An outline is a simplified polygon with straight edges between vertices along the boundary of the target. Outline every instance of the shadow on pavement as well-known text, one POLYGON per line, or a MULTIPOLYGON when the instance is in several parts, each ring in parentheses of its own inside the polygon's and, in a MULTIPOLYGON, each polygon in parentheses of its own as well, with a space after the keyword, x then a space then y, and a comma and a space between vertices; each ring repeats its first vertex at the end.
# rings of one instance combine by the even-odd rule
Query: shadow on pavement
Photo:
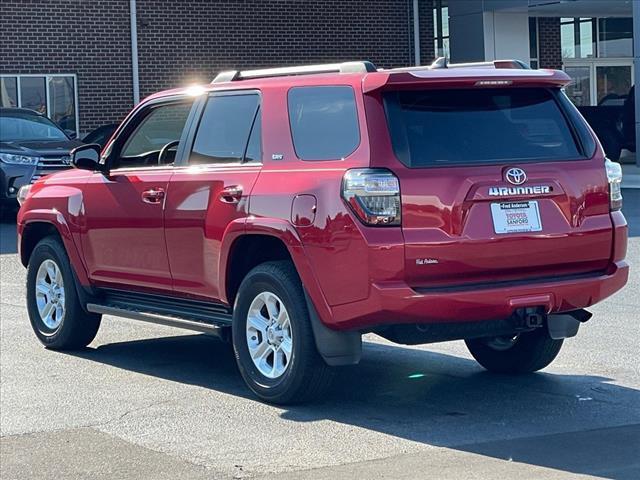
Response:
MULTIPOLYGON (((640 391, 608 383, 611 379, 601 377, 541 373, 518 377, 491 374, 483 370, 472 360, 434 352, 366 342, 361 365, 339 369, 332 390, 326 399, 316 404, 289 407, 280 415, 283 419, 294 422, 310 422, 327 419, 422 443, 581 474, 593 474, 611 478, 631 478, 640 471, 637 453, 640 443, 639 425, 628 425, 630 418, 624 418, 624 406, 640 405, 640 391), (623 430, 611 429, 611 425, 626 425, 623 430)), ((192 335, 108 344, 73 354, 86 359, 173 381, 200 386, 249 399, 254 398, 245 386, 237 370, 231 347, 205 335, 192 335)))
POLYGON ((11 218, 2 218, 0 225, 0 255, 17 253, 17 243, 16 232, 15 215, 11 218))

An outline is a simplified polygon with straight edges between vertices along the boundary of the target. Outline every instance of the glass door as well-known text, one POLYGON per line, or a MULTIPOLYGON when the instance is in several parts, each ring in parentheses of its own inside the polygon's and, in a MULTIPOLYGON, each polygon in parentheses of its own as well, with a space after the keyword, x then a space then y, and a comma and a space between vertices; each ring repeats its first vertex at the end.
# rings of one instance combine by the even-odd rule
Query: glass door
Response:
POLYGON ((622 106, 632 86, 632 68, 630 65, 604 66, 595 65, 596 75, 597 105, 601 105, 622 106))
POLYGON ((591 106, 591 83, 591 67, 588 65, 576 65, 574 66, 566 66, 564 70, 573 80, 571 84, 566 87, 566 93, 576 106, 591 106))
POLYGON ((565 58, 564 65, 564 70, 573 80, 571 84, 566 87, 566 92, 570 99, 578 106, 596 106, 600 105, 617 106, 623 105, 631 87, 634 83, 632 63, 631 59, 585 59, 573 61, 565 58))

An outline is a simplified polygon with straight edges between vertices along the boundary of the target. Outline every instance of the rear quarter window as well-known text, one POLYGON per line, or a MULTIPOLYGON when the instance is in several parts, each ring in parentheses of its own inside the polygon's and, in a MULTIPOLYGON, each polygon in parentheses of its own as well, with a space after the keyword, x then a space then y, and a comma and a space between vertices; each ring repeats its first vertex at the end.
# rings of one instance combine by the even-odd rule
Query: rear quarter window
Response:
POLYGON ((389 129, 395 154, 402 163, 412 168, 466 164, 485 164, 530 161, 557 161, 584 158, 577 131, 569 124, 570 117, 563 112, 552 90, 538 88, 513 88, 509 89, 470 89, 403 91, 384 93, 384 101, 389 129))
POLYGON ((334 160, 346 157, 355 151, 360 142, 360 137, 354 90, 348 86, 321 86, 317 87, 295 87, 290 89, 288 93, 288 107, 290 126, 294 145, 297 156, 303 160, 334 160))

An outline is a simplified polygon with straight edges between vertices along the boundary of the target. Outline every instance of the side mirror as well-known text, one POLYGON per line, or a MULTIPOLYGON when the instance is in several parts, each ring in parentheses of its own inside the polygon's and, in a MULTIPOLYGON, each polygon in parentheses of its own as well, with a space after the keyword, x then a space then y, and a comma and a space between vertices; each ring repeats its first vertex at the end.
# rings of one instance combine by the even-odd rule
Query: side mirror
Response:
POLYGON ((70 152, 72 165, 76 168, 92 171, 103 171, 103 166, 99 163, 100 159, 101 146, 98 144, 86 144, 75 148, 70 152))

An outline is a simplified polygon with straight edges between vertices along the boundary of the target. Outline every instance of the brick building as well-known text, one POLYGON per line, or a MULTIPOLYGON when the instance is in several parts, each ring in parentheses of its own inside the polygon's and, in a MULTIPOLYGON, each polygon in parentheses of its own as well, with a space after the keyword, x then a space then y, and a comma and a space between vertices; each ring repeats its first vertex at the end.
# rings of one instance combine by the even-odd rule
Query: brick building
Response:
MULTIPOLYGON (((0 64, 2 105, 18 105, 43 111, 69 131, 84 133, 106 123, 117 122, 129 111, 136 99, 165 88, 210 80, 216 72, 225 69, 321 63, 358 59, 367 59, 384 68, 431 62, 438 55, 451 56, 452 60, 481 60, 511 53, 539 68, 564 68, 563 52, 567 22, 575 20, 570 11, 550 7, 536 0, 153 0, 4 0, 0 4, 0 64), (493 48, 486 40, 493 34, 493 48), (517 36, 499 41, 501 35, 517 36)), ((604 6, 618 0, 594 0, 604 6)), ((594 29, 600 25, 594 17, 594 29)))

